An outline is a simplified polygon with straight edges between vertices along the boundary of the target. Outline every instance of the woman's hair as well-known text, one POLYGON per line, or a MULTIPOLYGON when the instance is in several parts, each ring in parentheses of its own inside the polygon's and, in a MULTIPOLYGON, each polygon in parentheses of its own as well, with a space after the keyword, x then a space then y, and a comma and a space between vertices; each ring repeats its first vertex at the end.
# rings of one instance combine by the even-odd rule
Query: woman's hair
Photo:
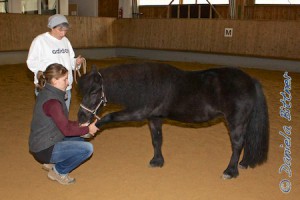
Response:
POLYGON ((44 89, 43 88, 47 82, 48 83, 51 84, 51 81, 53 78, 58 79, 64 76, 68 73, 68 71, 64 66, 60 64, 54 63, 49 65, 44 72, 40 71, 38 71, 37 76, 38 82, 38 86, 37 84, 38 90, 44 89))
POLYGON ((65 22, 60 24, 59 24, 53 27, 53 29, 58 27, 62 28, 66 28, 69 29, 69 24, 65 22))

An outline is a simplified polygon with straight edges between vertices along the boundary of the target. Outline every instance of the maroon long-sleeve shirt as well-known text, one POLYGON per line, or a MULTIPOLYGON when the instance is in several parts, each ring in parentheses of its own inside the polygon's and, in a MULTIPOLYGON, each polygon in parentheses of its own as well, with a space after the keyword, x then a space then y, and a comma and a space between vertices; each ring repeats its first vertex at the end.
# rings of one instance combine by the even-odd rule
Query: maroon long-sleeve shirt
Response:
POLYGON ((50 99, 52 100, 49 100, 43 104, 43 109, 44 111, 47 116, 52 118, 54 122, 62 133, 63 135, 68 136, 78 136, 83 135, 89 132, 89 128, 87 126, 85 127, 80 127, 77 121, 70 121, 65 115, 61 104, 58 100, 54 99, 50 99))

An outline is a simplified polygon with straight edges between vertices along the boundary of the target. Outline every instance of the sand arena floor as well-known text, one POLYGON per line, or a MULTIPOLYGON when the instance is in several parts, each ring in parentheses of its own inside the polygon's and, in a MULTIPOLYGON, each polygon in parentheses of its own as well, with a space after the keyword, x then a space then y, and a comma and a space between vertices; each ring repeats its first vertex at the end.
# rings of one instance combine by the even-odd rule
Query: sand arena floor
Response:
MULTIPOLYGON (((39 200, 43 199, 72 200, 100 199, 105 200, 190 200, 208 199, 217 200, 237 200, 296 199, 300 194, 300 103, 300 73, 287 73, 292 79, 292 106, 291 110, 292 120, 288 121, 279 115, 279 109, 282 105, 280 92, 284 89, 283 71, 273 71, 250 69, 242 69, 261 82, 267 99, 270 121, 270 141, 269 158, 266 163, 253 169, 241 170, 238 178, 230 180, 221 179, 222 172, 226 168, 230 158, 231 150, 228 132, 224 123, 219 123, 212 126, 192 126, 173 123, 168 123, 163 126, 163 145, 162 149, 166 164, 161 168, 149 168, 148 164, 153 155, 153 151, 149 129, 146 123, 116 125, 104 130, 91 141, 94 146, 94 154, 88 161, 70 174, 77 179, 76 185, 64 186, 47 179, 47 174, 28 152, 28 139, 33 107, 35 99, 33 91, 32 74, 27 68, 25 64, 0 66, 0 94, 1 124, 0 147, 0 198, 4 200, 39 200), (292 126, 290 153, 286 155, 291 157, 291 178, 285 172, 279 173, 279 169, 284 163, 284 137, 278 133, 283 130, 283 126, 292 126), (278 184, 285 179, 289 180, 292 185, 291 193, 286 194, 282 193, 278 184)), ((116 63, 132 62, 133 59, 115 58, 96 61, 88 60, 87 65, 95 64, 99 67, 104 67, 116 63)), ((195 63, 168 62, 175 66, 187 70, 207 69, 214 66, 195 63)), ((72 102, 70 112, 70 118, 75 120, 80 100, 74 85, 72 102)))

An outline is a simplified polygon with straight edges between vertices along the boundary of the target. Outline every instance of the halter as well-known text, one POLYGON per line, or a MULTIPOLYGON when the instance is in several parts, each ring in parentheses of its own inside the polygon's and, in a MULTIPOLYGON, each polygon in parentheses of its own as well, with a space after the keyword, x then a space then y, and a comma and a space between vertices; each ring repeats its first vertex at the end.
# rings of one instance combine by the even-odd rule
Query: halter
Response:
POLYGON ((103 106, 105 106, 107 102, 107 100, 104 92, 103 79, 102 74, 101 76, 100 72, 98 72, 99 75, 102 79, 102 90, 101 94, 100 101, 96 107, 96 108, 92 110, 93 109, 90 109, 82 104, 81 102, 80 106, 81 108, 89 112, 94 115, 95 118, 99 120, 101 119, 97 114, 98 109, 100 108, 103 103, 103 106))

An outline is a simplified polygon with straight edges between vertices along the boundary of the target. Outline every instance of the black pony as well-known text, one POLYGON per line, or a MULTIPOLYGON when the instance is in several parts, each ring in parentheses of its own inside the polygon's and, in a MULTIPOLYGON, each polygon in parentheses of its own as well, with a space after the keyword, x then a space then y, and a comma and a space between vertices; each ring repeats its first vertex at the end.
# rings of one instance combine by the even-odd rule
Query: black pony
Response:
POLYGON ((79 122, 83 123, 91 120, 102 106, 106 102, 123 106, 122 110, 110 113, 106 115, 95 124, 99 127, 111 122, 140 121, 147 119, 151 130, 152 142, 154 149, 154 156, 150 162, 151 167, 162 167, 164 163, 164 159, 161 152, 162 138, 162 126, 164 118, 187 123, 205 122, 218 117, 223 117, 229 130, 232 149, 232 155, 228 167, 223 173, 223 178, 227 179, 238 176, 238 163, 242 149, 244 150, 243 157, 239 165, 242 168, 253 167, 266 161, 268 151, 269 129, 268 111, 264 94, 261 86, 259 82, 240 70, 235 68, 218 68, 199 71, 183 71, 167 64, 150 62, 148 63, 122 64, 105 68, 98 71, 94 68, 91 72, 82 76, 79 80, 78 86, 82 93, 83 97, 81 105, 78 113, 79 122))

